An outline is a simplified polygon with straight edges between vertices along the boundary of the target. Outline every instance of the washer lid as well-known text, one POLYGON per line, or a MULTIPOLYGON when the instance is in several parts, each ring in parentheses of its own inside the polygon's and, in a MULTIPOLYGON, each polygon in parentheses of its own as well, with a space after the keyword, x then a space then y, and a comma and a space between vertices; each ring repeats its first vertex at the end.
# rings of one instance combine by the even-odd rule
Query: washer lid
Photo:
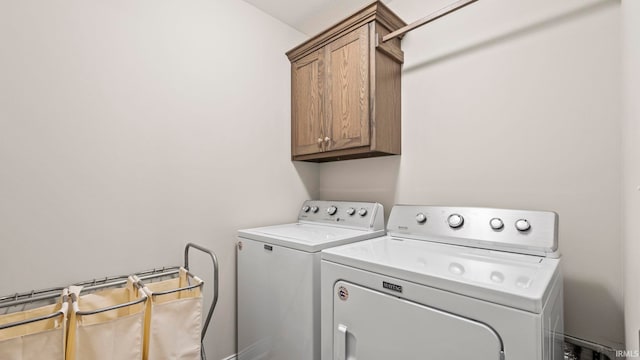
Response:
POLYGON ((245 238, 295 249, 308 252, 317 252, 330 247, 347 244, 353 242, 382 236, 385 234, 384 230, 373 231, 367 230, 359 230, 332 226, 303 223, 288 224, 241 230, 238 231, 238 236, 245 238))
POLYGON ((503 252, 386 236, 381 238, 369 240, 325 250, 321 253, 323 261, 329 261, 405 280, 487 301, 540 314, 551 289, 551 285, 559 271, 559 259, 503 252))

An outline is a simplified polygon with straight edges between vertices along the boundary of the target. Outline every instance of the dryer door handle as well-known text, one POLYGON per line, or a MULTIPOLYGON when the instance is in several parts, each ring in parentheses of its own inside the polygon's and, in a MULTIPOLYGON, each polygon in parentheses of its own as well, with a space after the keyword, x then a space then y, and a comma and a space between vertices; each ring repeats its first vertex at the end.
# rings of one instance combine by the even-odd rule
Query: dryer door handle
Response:
POLYGON ((336 332, 334 338, 334 360, 347 360, 347 337, 348 331, 346 326, 342 324, 339 324, 336 332))

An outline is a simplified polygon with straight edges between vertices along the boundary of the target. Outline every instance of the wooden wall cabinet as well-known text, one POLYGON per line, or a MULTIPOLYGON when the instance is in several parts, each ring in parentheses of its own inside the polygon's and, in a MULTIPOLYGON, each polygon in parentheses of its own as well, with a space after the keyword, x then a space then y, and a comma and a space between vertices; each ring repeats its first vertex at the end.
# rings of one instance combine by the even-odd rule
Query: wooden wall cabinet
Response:
POLYGON ((400 154, 401 146, 400 132, 401 128, 401 71, 403 56, 399 37, 382 44, 381 37, 407 24, 380 2, 375 2, 360 11, 288 52, 287 56, 291 62, 292 126, 292 159, 319 162, 368 157, 400 154))

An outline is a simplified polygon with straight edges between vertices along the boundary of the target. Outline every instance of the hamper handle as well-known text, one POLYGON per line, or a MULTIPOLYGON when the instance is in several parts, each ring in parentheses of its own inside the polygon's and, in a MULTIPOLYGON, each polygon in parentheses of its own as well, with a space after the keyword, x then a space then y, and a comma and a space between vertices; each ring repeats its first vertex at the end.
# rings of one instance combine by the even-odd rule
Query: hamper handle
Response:
POLYGON ((2 330, 10 328, 42 321, 52 319, 61 316, 63 320, 66 316, 68 311, 68 291, 65 287, 62 294, 61 309, 53 313, 33 318, 21 320, 16 322, 8 323, 4 324, 0 324, 0 330, 2 330))
MULTIPOLYGON (((124 303, 105 307, 92 310, 82 311, 79 310, 78 301, 78 297, 74 292, 70 295, 75 314, 79 316, 86 316, 93 315, 123 308, 135 305, 142 303, 145 303, 148 299, 147 295, 143 290, 140 294, 140 298, 124 303)), ((133 282, 133 285, 141 289, 141 285, 137 282, 133 282)))
POLYGON ((185 246, 184 259, 185 269, 189 271, 189 249, 193 247, 194 248, 203 252, 209 255, 211 259, 213 267, 214 273, 214 289, 213 300, 203 327, 201 335, 201 341, 205 341, 204 340, 205 335, 213 314, 218 298, 218 261, 216 255, 212 251, 201 246, 193 243, 189 243, 185 246))

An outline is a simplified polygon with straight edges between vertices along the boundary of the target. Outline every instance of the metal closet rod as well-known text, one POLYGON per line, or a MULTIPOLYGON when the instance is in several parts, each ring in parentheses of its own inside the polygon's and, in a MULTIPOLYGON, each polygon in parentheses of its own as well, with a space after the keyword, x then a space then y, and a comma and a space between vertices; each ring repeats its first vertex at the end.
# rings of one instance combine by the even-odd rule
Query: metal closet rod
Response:
POLYGON ((479 0, 460 0, 437 11, 431 14, 408 25, 386 35, 382 39, 382 43, 387 41, 403 35, 410 31, 422 26, 456 11, 465 7, 479 0))

